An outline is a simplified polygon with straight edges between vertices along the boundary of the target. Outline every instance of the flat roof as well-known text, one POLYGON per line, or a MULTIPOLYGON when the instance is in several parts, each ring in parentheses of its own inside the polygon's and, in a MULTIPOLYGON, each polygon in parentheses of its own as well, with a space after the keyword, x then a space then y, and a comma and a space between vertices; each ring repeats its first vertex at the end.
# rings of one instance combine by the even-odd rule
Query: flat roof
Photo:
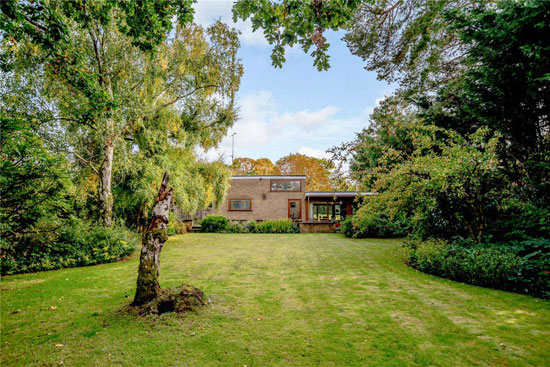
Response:
POLYGON ((236 176, 232 176, 232 179, 240 180, 251 179, 259 179, 257 180, 266 179, 290 179, 288 180, 295 179, 306 179, 306 175, 238 175, 236 176))
POLYGON ((345 192, 306 192, 305 195, 307 197, 335 197, 333 196, 340 197, 345 197, 366 196, 370 196, 375 195, 375 193, 369 192, 352 192, 349 191, 345 192))

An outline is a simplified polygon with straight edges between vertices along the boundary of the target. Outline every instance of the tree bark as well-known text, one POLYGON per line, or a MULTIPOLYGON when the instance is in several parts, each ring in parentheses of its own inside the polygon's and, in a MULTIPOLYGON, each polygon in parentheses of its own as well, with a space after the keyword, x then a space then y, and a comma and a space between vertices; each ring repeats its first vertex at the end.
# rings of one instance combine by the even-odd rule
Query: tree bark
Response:
POLYGON ((99 195, 101 222, 109 228, 112 224, 113 205, 112 182, 112 173, 114 150, 114 146, 111 137, 109 137, 104 148, 104 154, 100 170, 99 195))
POLYGON ((165 172, 158 195, 152 210, 152 217, 142 242, 142 247, 138 275, 136 293, 132 306, 141 306, 151 301, 160 294, 161 290, 159 283, 159 276, 160 254, 163 246, 167 238, 166 228, 169 220, 169 213, 171 205, 172 193, 172 188, 168 189, 169 174, 165 172))

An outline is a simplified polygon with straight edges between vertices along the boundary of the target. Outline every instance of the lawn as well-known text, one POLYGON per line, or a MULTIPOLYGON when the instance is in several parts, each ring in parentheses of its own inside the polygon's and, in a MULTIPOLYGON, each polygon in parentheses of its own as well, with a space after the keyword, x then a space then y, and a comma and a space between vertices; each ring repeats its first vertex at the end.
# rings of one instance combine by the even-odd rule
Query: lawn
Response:
POLYGON ((526 366, 550 366, 550 302, 527 296, 466 285, 423 274, 403 265, 400 259, 401 244, 399 240, 352 240, 337 234, 303 234, 283 235, 249 234, 191 234, 171 238, 166 244, 161 257, 161 282, 163 287, 187 283, 203 289, 212 303, 197 312, 184 315, 167 313, 160 316, 133 317, 119 311, 130 302, 134 293, 138 256, 123 262, 96 266, 5 277, 1 280, 2 366, 205 366, 526 366))

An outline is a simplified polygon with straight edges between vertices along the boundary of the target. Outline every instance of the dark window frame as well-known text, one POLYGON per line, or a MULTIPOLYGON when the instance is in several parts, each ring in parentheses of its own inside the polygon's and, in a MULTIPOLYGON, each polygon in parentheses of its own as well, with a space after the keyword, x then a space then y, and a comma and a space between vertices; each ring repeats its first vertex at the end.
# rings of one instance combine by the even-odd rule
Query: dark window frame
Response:
POLYGON ((252 199, 250 198, 230 198, 232 199, 228 199, 228 211, 252 211, 252 199), (232 209, 231 206, 231 202, 234 201, 248 201, 250 204, 250 209, 232 209))
POLYGON ((302 180, 300 179, 271 179, 270 182, 270 192, 302 192, 302 180), (298 190, 273 190, 273 182, 287 182, 290 181, 298 181, 300 186, 298 190))

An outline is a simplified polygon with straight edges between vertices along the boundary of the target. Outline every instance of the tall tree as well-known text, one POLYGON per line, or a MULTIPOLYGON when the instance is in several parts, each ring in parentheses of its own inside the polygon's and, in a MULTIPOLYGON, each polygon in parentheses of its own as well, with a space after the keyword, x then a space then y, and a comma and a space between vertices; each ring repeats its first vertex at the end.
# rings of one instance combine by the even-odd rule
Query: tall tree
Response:
POLYGON ((234 159, 231 169, 234 175, 276 175, 280 174, 279 169, 267 158, 260 158, 256 160, 249 158, 242 157, 234 159))
POLYGON ((276 165, 282 175, 306 175, 306 190, 311 191, 333 191, 330 178, 331 173, 330 171, 333 167, 330 161, 324 159, 320 159, 297 153, 283 157, 276 162, 276 165))
MULTIPOLYGON (((112 223, 112 183, 111 179, 116 135, 116 121, 121 118, 118 113, 122 103, 114 93, 114 82, 121 77, 122 67, 126 61, 125 56, 138 51, 151 51, 166 38, 167 33, 172 29, 172 17, 176 16, 182 25, 192 20, 192 0, 157 0, 150 2, 129 3, 125 1, 115 0, 50 1, 40 0, 31 2, 7 1, 0 2, 0 28, 3 34, 15 42, 22 42, 28 40, 46 50, 44 61, 49 72, 56 75, 70 89, 81 98, 81 103, 77 116, 72 117, 75 123, 98 131, 102 133, 101 162, 100 167, 96 170, 99 176, 98 193, 102 221, 109 227, 112 223), (118 40, 115 47, 113 39, 118 40)), ((4 55, 1 65, 5 72, 10 66, 4 55)))
POLYGON ((481 127, 487 127, 501 134, 503 142, 499 154, 503 167, 513 182, 530 198, 540 200, 539 204, 546 205, 550 203, 550 87, 550 3, 546 1, 536 2, 518 2, 502 1, 496 6, 485 6, 472 9, 460 9, 448 14, 455 30, 468 49, 464 64, 467 68, 460 77, 440 88, 436 96, 428 95, 416 100, 420 106, 427 121, 442 127, 454 129, 464 135, 469 134, 481 127))
MULTIPOLYGON (((242 71, 242 65, 236 55, 239 44, 237 34, 219 21, 206 30, 190 23, 184 28, 178 27, 172 37, 157 48, 154 54, 142 51, 132 45, 117 29, 106 27, 102 36, 104 54, 96 54, 97 48, 86 47, 90 37, 88 31, 82 34, 75 30, 74 37, 81 37, 82 48, 88 52, 90 64, 116 71, 109 80, 112 97, 119 103, 106 120, 93 119, 91 123, 82 124, 82 116, 95 109, 93 103, 78 89, 68 88, 66 79, 49 70, 50 98, 57 102, 57 114, 67 132, 67 141, 71 141, 71 150, 85 165, 82 178, 88 182, 97 181, 101 216, 106 225, 112 221, 113 196, 112 185, 118 186, 137 170, 143 171, 147 166, 144 160, 150 158, 159 161, 155 156, 166 154, 175 149, 192 149, 197 143, 207 148, 218 143, 235 119, 234 96, 238 88, 242 71), (100 65, 102 58, 108 61, 100 65), (137 155, 143 159, 133 159, 137 155)), ((175 202, 181 203, 184 190, 179 190, 175 202)), ((177 184, 180 176, 173 172, 177 184)), ((186 154, 187 158, 194 160, 193 155, 186 154)), ((152 193, 146 201, 152 202, 152 193)))
POLYGON ((371 190, 373 182, 370 175, 371 171, 380 165, 389 165, 411 155, 413 147, 409 132, 412 123, 419 120, 417 116, 418 110, 413 104, 407 103, 402 95, 398 94, 382 101, 380 106, 376 107, 370 117, 370 124, 355 136, 354 140, 329 149, 331 159, 340 177, 346 177, 345 170, 349 168, 350 180, 359 183, 362 189, 371 190))
MULTIPOLYGON (((115 192, 125 196, 119 200, 115 199, 115 206, 123 211, 133 219, 137 218, 140 225, 144 225, 154 198, 154 192, 158 187, 158 177, 165 169, 171 173, 175 205, 184 210, 192 212, 198 208, 209 204, 203 202, 216 198, 221 201, 228 176, 221 167, 206 168, 206 164, 196 161, 193 151, 197 145, 208 148, 218 143, 235 119, 234 97, 239 85, 242 72, 242 65, 236 55, 239 45, 237 34, 219 21, 207 29, 190 24, 183 28, 178 28, 173 37, 159 47, 157 54, 153 57, 146 55, 136 57, 125 70, 127 76, 119 82, 120 98, 125 100, 125 107, 121 111, 123 116, 117 124, 117 145, 118 157, 113 166, 113 181, 116 186, 115 192), (132 94, 125 95, 125 85, 132 85, 132 94)), ((82 155, 87 157, 85 150, 82 155)))

